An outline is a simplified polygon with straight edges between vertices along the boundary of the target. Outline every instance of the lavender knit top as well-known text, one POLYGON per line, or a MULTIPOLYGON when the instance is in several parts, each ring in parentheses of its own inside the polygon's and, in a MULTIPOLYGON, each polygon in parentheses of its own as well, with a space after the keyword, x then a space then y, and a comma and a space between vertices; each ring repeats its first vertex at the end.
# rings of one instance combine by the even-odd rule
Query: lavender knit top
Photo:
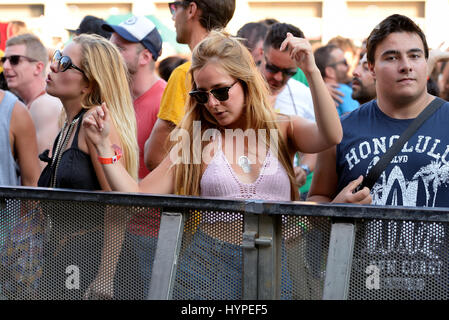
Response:
POLYGON ((215 197, 237 199, 254 199, 270 201, 291 201, 291 190, 290 181, 287 172, 275 156, 269 151, 268 151, 260 171, 259 177, 252 183, 245 183, 241 182, 229 163, 221 148, 218 148, 211 161, 207 167, 201 179, 200 185, 202 197, 215 197))

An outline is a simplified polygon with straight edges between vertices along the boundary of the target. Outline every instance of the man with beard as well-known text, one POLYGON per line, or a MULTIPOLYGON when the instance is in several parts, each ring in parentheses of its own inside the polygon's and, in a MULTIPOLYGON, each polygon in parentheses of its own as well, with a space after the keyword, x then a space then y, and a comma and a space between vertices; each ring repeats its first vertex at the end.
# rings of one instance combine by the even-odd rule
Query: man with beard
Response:
POLYGON ((150 20, 143 16, 139 17, 134 16, 118 25, 103 24, 103 29, 112 33, 110 41, 116 45, 120 51, 126 63, 130 77, 130 89, 134 102, 137 124, 137 136, 139 148, 139 179, 144 178, 149 172, 144 163, 144 145, 150 134, 157 119, 162 95, 167 83, 157 75, 155 64, 162 51, 162 40, 160 35, 154 24, 150 20))
POLYGON ((372 100, 376 98, 376 92, 375 81, 369 69, 366 54, 364 54, 356 67, 353 72, 352 89, 352 98, 360 103, 361 105, 372 100))
POLYGON ((337 104, 337 109, 340 116, 359 107, 359 103, 351 98, 352 92, 351 87, 346 84, 350 81, 347 74, 349 67, 348 62, 344 56, 344 52, 337 46, 330 44, 317 49, 314 54, 316 63, 326 84, 334 87, 343 94, 341 98, 342 102, 337 104))

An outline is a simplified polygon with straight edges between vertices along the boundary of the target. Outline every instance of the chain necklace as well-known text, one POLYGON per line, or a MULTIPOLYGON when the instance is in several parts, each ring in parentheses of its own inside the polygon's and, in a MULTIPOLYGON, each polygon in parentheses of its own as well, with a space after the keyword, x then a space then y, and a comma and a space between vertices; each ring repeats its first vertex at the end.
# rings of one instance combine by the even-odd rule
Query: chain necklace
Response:
POLYGON ((66 134, 63 139, 63 134, 67 126, 68 122, 66 120, 59 136, 57 144, 54 155, 53 154, 51 166, 54 169, 52 173, 50 187, 55 188, 57 172, 63 152, 67 145, 73 130, 80 117, 76 116, 72 121, 68 127, 68 130, 66 134))

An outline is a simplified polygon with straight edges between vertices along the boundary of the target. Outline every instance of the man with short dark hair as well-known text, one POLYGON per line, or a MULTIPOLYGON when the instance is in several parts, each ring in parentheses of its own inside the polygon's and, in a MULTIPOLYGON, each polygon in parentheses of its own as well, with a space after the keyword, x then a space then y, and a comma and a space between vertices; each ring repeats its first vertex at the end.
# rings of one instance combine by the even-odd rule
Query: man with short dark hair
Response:
POLYGON ((351 98, 352 92, 351 87, 346 84, 349 80, 347 73, 349 69, 349 66, 344 56, 344 52, 337 46, 331 44, 319 48, 313 53, 318 67, 324 80, 328 87, 332 87, 341 92, 341 98, 342 102, 337 103, 337 110, 340 116, 355 109, 359 106, 359 103, 351 98))
POLYGON ((449 132, 444 129, 449 115, 449 104, 445 104, 430 117, 407 142, 383 173, 371 191, 366 188, 355 193, 352 193, 372 167, 412 121, 435 97, 427 93, 427 60, 429 52, 425 36, 421 29, 410 19, 401 15, 392 15, 384 20, 372 31, 367 43, 367 56, 369 69, 375 80, 377 98, 342 118, 344 137, 339 145, 320 154, 309 197, 313 201, 322 202, 369 203, 387 205, 432 206, 449 206, 449 177, 444 174, 449 166, 449 132), (435 179, 429 176, 434 175, 435 179))
MULTIPOLYGON (((235 10, 235 0, 183 0, 169 3, 169 8, 172 14, 172 19, 174 20, 178 43, 187 44, 191 50, 214 29, 223 29, 231 19, 235 10)), ((151 170, 155 168, 167 154, 166 143, 169 139, 169 135, 173 128, 180 122, 184 115, 184 106, 189 90, 190 82, 187 78, 187 73, 190 67, 190 62, 186 62, 173 71, 163 95, 157 121, 150 136, 145 145, 145 165, 151 170)))
POLYGON ((352 98, 357 101, 361 105, 372 100, 376 98, 376 91, 375 82, 374 78, 369 69, 368 62, 365 53, 358 63, 353 72, 352 87, 352 98))
MULTIPOLYGON (((449 207, 449 132, 446 128, 449 117, 449 103, 446 102, 421 125, 390 162, 370 190, 366 186, 357 192, 364 178, 414 120, 436 98, 427 92, 427 61, 429 53, 424 32, 410 19, 401 15, 392 15, 381 22, 370 34, 367 44, 367 58, 370 71, 375 80, 377 99, 370 101, 342 118, 343 138, 340 144, 319 154, 315 173, 308 200, 318 202, 348 203, 418 207, 449 207)), ((355 261, 351 276, 357 279, 366 279, 368 267, 377 268, 380 286, 376 290, 360 289, 359 299, 376 299, 400 295, 404 299, 421 299, 438 294, 442 297, 447 294, 448 262, 448 226, 442 223, 377 219, 370 219, 358 225, 358 238, 365 240, 354 247, 355 261)))
MULTIPOLYGON (((259 68, 261 72, 264 76, 269 86, 273 106, 277 112, 289 115, 298 115, 311 121, 315 121, 315 117, 312 97, 310 89, 304 84, 291 78, 297 71, 296 62, 292 59, 287 51, 281 51, 280 47, 287 34, 290 33, 294 36, 300 38, 305 38, 304 33, 298 28, 290 24, 284 23, 275 23, 270 28, 265 38, 263 46, 263 58, 259 68)), ((299 163, 299 159, 295 157, 294 169, 298 185, 302 186, 311 181, 312 173, 315 165, 316 155, 309 154, 301 156, 301 163, 299 163)), ((301 194, 306 194, 308 190, 308 185, 301 190, 301 194)))
MULTIPOLYGON (((62 108, 62 104, 59 99, 49 95, 46 92, 46 88, 47 66, 49 61, 47 50, 38 37, 31 34, 23 34, 10 38, 6 43, 5 55, 2 59, 3 63, 4 73, 9 89, 19 97, 21 98, 29 110, 35 126, 38 146, 38 153, 40 154, 46 150, 52 150, 53 143, 60 129, 59 122, 59 118, 62 108)), ((46 163, 40 160, 41 170, 45 167, 46 163)))

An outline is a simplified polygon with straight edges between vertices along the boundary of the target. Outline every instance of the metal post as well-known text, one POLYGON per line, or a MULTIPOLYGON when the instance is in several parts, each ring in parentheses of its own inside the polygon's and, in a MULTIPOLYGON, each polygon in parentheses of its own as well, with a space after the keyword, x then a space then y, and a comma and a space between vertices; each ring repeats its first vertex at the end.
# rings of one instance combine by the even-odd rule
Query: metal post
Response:
POLYGON ((177 263, 179 252, 181 246, 184 223, 184 218, 182 213, 175 213, 163 212, 161 216, 161 220, 156 251, 153 266, 152 276, 150 289, 148 295, 148 300, 166 300, 171 299, 174 280, 176 275, 177 263))
POLYGON ((255 240, 257 236, 258 232, 258 216, 251 214, 244 214, 244 229, 242 245, 243 249, 243 300, 256 300, 257 298, 258 290, 257 285, 258 251, 255 245, 255 240))
POLYGON ((326 273, 323 296, 323 300, 346 300, 348 296, 349 284, 352 264, 352 260, 355 237, 355 223, 339 222, 332 224, 326 270, 326 273))
POLYGON ((281 222, 280 224, 281 216, 276 215, 272 216, 262 215, 259 218, 259 236, 256 240, 256 245, 258 245, 259 251, 258 272, 259 270, 258 289, 258 299, 265 300, 280 299, 280 284, 281 274, 280 270, 281 264, 281 222))

